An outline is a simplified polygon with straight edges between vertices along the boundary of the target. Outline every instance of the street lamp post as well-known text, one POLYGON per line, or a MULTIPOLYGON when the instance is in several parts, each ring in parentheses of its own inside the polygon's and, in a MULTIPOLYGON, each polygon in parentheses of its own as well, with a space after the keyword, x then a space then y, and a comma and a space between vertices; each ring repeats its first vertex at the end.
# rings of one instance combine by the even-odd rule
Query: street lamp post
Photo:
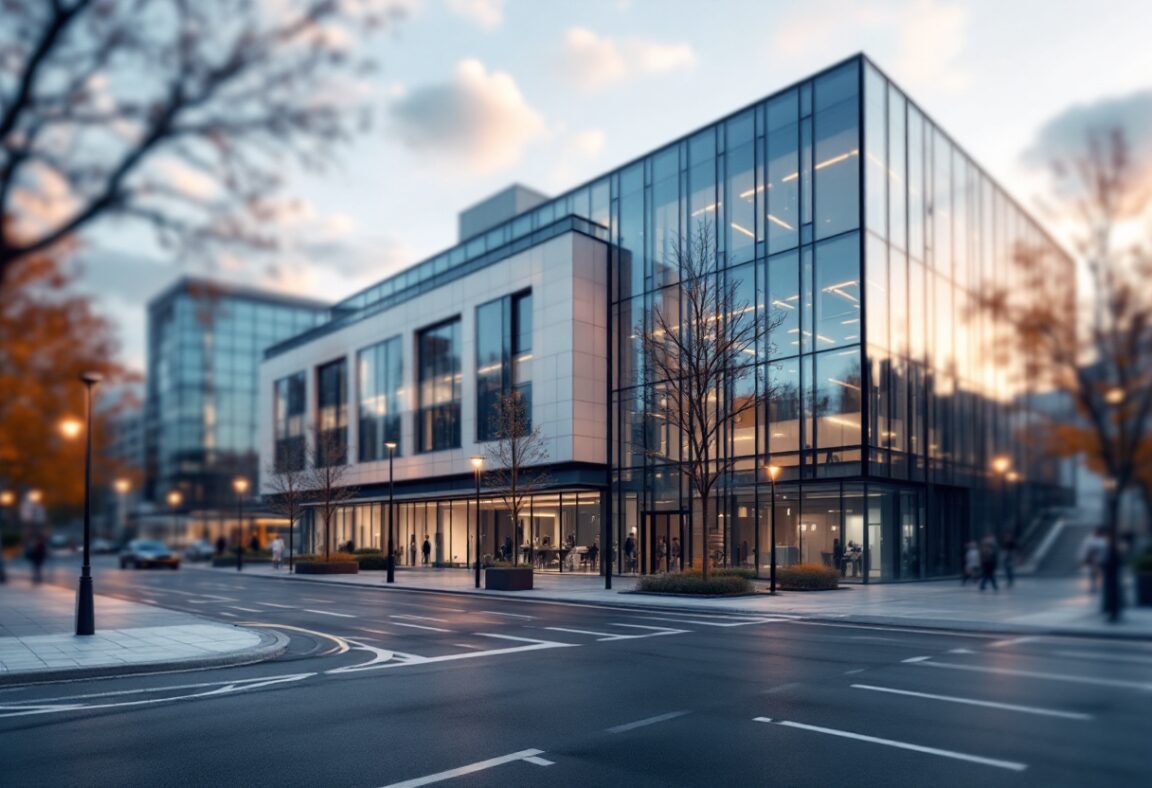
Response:
POLYGON ((1000 529, 1002 533, 1007 530, 1004 526, 1007 494, 1007 477, 1012 465, 1012 460, 1010 456, 1003 454, 993 457, 991 462, 992 470, 1000 477, 999 515, 998 519, 1001 524, 1000 529))
POLYGON ((771 508, 770 523, 770 592, 774 594, 776 590, 776 574, 777 556, 776 547, 777 543, 776 530, 776 514, 775 483, 781 471, 781 466, 770 464, 765 469, 770 481, 770 504, 771 508))
POLYGON ((122 538, 127 526, 126 497, 131 488, 131 484, 129 480, 125 478, 119 478, 114 481, 113 485, 117 494, 118 506, 118 532, 116 541, 122 538))
POLYGON ((480 476, 484 461, 483 456, 475 455, 470 458, 473 469, 475 481, 475 503, 476 507, 475 524, 475 588, 480 589, 481 567, 480 524, 480 476))
POLYGON ((237 560, 237 571, 242 571, 243 567, 244 537, 243 514, 243 498, 245 493, 249 487, 249 482, 245 477, 239 476, 233 480, 233 488, 237 495, 238 533, 237 560))
POLYGON ((95 635, 94 612, 94 598, 90 562, 91 514, 92 408, 92 388, 101 381, 102 375, 95 372, 85 372, 79 377, 85 386, 85 402, 87 429, 85 451, 84 492, 84 519, 82 569, 78 587, 76 621, 76 635, 95 635))
POLYGON ((395 557, 393 529, 394 495, 394 455, 397 445, 395 441, 386 441, 384 445, 389 451, 389 497, 387 526, 388 530, 387 547, 388 553, 386 583, 395 583, 395 557))
POLYGON ((182 493, 178 490, 171 490, 168 494, 166 499, 172 515, 171 524, 173 539, 175 542, 178 529, 178 525, 176 513, 177 509, 181 506, 183 499, 182 493))

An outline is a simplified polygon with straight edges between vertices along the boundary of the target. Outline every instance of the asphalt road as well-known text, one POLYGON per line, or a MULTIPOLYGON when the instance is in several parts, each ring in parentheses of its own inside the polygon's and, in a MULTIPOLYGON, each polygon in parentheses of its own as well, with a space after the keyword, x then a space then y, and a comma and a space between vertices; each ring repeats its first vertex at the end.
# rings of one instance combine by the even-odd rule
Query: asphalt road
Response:
POLYGON ((0 690, 0 784, 7 786, 366 786, 443 784, 457 786, 694 786, 698 785, 897 786, 1146 786, 1152 783, 1152 644, 1053 638, 1019 638, 808 622, 783 618, 677 614, 286 582, 223 571, 129 572, 100 568, 97 590, 232 623, 275 627, 291 637, 291 647, 279 660, 238 668, 33 686, 0 690))

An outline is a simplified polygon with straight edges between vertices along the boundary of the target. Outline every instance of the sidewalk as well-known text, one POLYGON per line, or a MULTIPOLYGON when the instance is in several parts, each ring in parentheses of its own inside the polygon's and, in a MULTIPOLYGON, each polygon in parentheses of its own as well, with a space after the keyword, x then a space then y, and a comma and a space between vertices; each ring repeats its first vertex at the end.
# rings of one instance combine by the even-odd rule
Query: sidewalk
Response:
POLYGON ((47 584, 32 585, 26 575, 10 572, 8 584, 0 585, 0 685, 246 664, 267 659, 282 653, 288 639, 269 630, 256 631, 211 622, 194 615, 99 595, 95 598, 96 635, 80 637, 73 634, 75 626, 75 591, 47 584))
MULTIPOLYGON (((1031 635, 1052 634, 1152 640, 1152 608, 1126 607, 1120 624, 1107 624, 1099 611, 1100 597, 1090 593, 1084 578, 1021 578, 1012 589, 980 592, 971 584, 962 588, 958 580, 850 586, 827 592, 784 592, 732 598, 698 598, 635 593, 635 576, 613 577, 613 590, 605 590, 603 578, 596 575, 536 573, 534 590, 517 592, 475 590, 472 571, 457 569, 397 569, 395 585, 386 586, 384 572, 370 571, 354 575, 316 576, 295 575, 263 565, 249 565, 244 574, 283 581, 378 587, 390 591, 426 591, 507 597, 528 601, 549 601, 679 611, 791 616, 814 620, 1031 635)), ((757 582, 758 588, 766 591, 767 584, 757 582)))

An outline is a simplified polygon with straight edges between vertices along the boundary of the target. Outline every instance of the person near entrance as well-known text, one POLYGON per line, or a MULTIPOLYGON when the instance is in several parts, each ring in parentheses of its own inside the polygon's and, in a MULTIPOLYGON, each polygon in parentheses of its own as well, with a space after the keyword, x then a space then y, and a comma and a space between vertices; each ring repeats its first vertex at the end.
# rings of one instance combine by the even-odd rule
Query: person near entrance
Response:
POLYGON ((680 566, 681 552, 681 545, 678 537, 673 537, 671 545, 671 558, 673 565, 679 568, 680 566))
POLYGON ((427 535, 425 535, 422 548, 423 565, 427 566, 430 562, 431 544, 427 535))
POLYGON ((632 534, 628 534, 624 546, 624 552, 627 572, 635 572, 636 567, 635 556, 635 552, 636 544, 632 534))
POLYGON ((414 534, 411 537, 409 548, 409 566, 416 566, 417 556, 416 538, 414 534))

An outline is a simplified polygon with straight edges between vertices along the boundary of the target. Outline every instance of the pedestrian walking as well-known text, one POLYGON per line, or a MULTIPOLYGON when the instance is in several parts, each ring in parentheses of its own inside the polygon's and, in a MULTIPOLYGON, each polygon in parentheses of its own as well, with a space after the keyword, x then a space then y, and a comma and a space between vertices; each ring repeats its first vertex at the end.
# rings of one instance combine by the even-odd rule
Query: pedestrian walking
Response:
POLYGON ((280 569, 283 556, 284 546, 283 540, 278 534, 270 545, 271 549, 273 566, 276 571, 280 569))
POLYGON ((423 565, 427 566, 430 562, 431 544, 427 535, 426 534, 422 546, 423 565))
POLYGON ((47 545, 42 535, 37 535, 27 550, 27 557, 32 565, 33 571, 33 576, 32 580, 34 584, 38 584, 42 582, 42 568, 47 556, 47 545))
POLYGON ((998 549, 995 537, 987 534, 982 541, 979 551, 981 578, 979 588, 982 593, 990 581, 994 591, 998 592, 997 582, 995 574, 998 563, 998 549))
POLYGON ((416 538, 414 534, 412 534, 409 547, 409 566, 415 566, 417 561, 417 553, 416 538))
POLYGON ((261 548, 260 541, 257 534, 253 534, 249 541, 249 549, 253 552, 258 552, 261 548))
POLYGON ((227 547, 227 539, 222 535, 216 539, 215 546, 217 556, 223 556, 227 547))
POLYGON ((975 581, 980 571, 980 553, 978 544, 974 541, 968 541, 964 558, 963 577, 962 586, 966 584, 970 579, 975 581))
POLYGON ((1001 542, 1001 555, 1006 583, 1007 588, 1013 588, 1015 577, 1015 565, 1018 547, 1016 539, 1014 535, 1010 533, 1006 533, 1001 542))
POLYGON ((673 565, 679 568, 681 555, 681 545, 678 537, 673 537, 671 547, 671 558, 673 565))
POLYGON ((1104 527, 1099 527, 1083 542, 1081 550, 1081 563, 1089 568, 1090 592, 1095 593, 1100 582, 1105 559, 1108 552, 1108 541, 1106 537, 1106 531, 1104 527))
POLYGON ((636 545, 633 537, 630 533, 625 540, 624 549, 627 571, 631 572, 635 572, 635 549, 636 545))

